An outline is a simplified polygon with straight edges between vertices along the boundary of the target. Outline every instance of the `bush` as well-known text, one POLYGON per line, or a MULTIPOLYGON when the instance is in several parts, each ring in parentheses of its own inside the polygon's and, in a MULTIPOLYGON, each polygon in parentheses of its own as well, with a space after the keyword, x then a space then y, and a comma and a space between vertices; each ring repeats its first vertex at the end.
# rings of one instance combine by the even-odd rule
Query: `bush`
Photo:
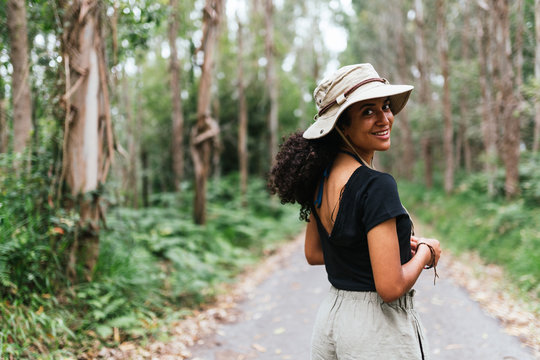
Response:
POLYGON ((418 218, 434 227, 443 245, 458 253, 471 250, 476 251, 488 262, 502 265, 523 291, 531 292, 536 296, 540 296, 540 232, 537 225, 537 219, 540 219, 540 208, 531 206, 531 202, 537 201, 532 197, 525 197, 511 201, 506 201, 501 198, 492 199, 470 184, 475 184, 480 177, 476 175, 471 179, 467 179, 455 194, 448 196, 440 189, 427 190, 424 186, 404 182, 400 183, 400 193, 403 202, 418 218))
MULTIPOLYGON (((95 346, 94 341, 115 342, 114 329, 118 329, 121 339, 147 337, 157 333, 161 323, 183 309, 196 307, 215 296, 219 283, 231 281, 238 272, 261 257, 265 251, 299 231, 301 224, 297 219, 297 208, 282 205, 268 196, 263 180, 254 179, 250 182, 247 207, 241 206, 237 177, 233 176, 210 182, 208 189, 208 223, 204 226, 193 225, 191 210, 192 193, 188 183, 182 193, 155 194, 151 200, 152 207, 141 209, 111 208, 107 216, 107 228, 100 233, 100 255, 91 281, 71 285, 64 275, 77 215, 51 206, 49 199, 51 185, 43 174, 46 164, 18 177, 0 175, 0 218, 2 222, 0 245, 0 288, 3 298, 0 308, 0 357, 11 355, 15 358, 56 358, 84 352, 95 346)), ((12 160, 0 157, 0 168, 12 160)))

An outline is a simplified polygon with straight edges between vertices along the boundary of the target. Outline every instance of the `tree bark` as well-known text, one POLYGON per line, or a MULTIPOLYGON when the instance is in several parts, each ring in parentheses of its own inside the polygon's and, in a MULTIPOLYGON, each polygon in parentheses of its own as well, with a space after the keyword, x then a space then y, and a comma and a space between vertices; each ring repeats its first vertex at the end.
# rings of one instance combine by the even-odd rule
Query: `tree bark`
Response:
MULTIPOLYGON (((426 57, 427 52, 425 36, 425 26, 424 17, 423 0, 416 0, 414 1, 416 15, 415 20, 417 30, 415 33, 417 68, 420 74, 419 91, 419 96, 421 104, 427 109, 426 114, 431 113, 432 104, 427 56, 426 57)), ((425 132, 422 142, 422 156, 425 164, 424 169, 424 180, 427 187, 430 188, 433 186, 433 172, 432 143, 430 130, 425 132)), ((423 121, 429 121, 429 119, 423 119, 423 121)))
MULTIPOLYGON (((396 33, 393 36, 396 41, 395 45, 397 50, 397 67, 398 81, 404 84, 409 80, 407 74, 409 74, 407 66, 407 57, 405 39, 403 28, 404 27, 402 2, 399 0, 397 6, 392 6, 397 10, 394 17, 396 33)), ((400 162, 403 167, 403 172, 406 179, 412 180, 415 161, 414 152, 414 147, 407 109, 404 109, 399 116, 399 121, 403 136, 403 158, 400 162)))
POLYGON ((243 27, 239 19, 237 19, 238 27, 237 37, 238 45, 238 87, 239 109, 238 145, 238 155, 240 178, 240 192, 242 199, 242 205, 247 207, 247 201, 246 197, 247 191, 248 171, 247 132, 247 125, 248 121, 247 106, 245 95, 244 73, 243 64, 244 49, 243 42, 243 27))
POLYGON ((184 121, 182 105, 180 79, 181 75, 180 63, 177 52, 176 39, 178 33, 179 23, 179 19, 178 0, 170 0, 170 7, 171 13, 169 27, 169 44, 171 53, 170 56, 170 81, 172 97, 172 106, 173 110, 172 117, 172 156, 173 162, 174 184, 176 191, 180 190, 180 184, 183 178, 184 172, 184 154, 183 133, 184 121))
POLYGON ((484 166, 487 177, 487 187, 488 195, 492 196, 495 194, 494 181, 496 172, 497 154, 496 142, 497 138, 496 121, 494 112, 492 88, 490 79, 492 74, 491 47, 491 37, 489 36, 491 27, 489 23, 493 20, 486 9, 479 9, 480 17, 478 20, 476 32, 476 39, 478 51, 480 75, 479 78, 482 102, 482 126, 483 140, 485 152, 484 161, 484 166))
POLYGON ((83 276, 90 280, 99 254, 99 222, 103 215, 100 203, 99 186, 104 183, 112 160, 113 150, 113 138, 109 104, 103 41, 102 41, 99 3, 79 0, 63 4, 65 11, 64 19, 63 56, 66 73, 66 93, 63 98, 66 106, 62 179, 66 180, 71 196, 80 212, 80 219, 77 225, 77 236, 71 250, 71 258, 68 270, 70 277, 75 281, 79 265, 83 268, 83 276))
MULTIPOLYGON (((8 129, 6 111, 6 100, 4 94, 4 89, 0 88, 0 153, 7 153, 8 147, 8 129)), ((3 86, 3 82, 0 78, 0 87, 4 87, 3 86)))
MULTIPOLYGON (((123 104, 125 109, 126 123, 127 153, 127 163, 124 184, 127 195, 127 204, 134 208, 138 208, 139 204, 138 183, 138 164, 139 155, 137 130, 138 128, 136 121, 133 115, 131 97, 130 87, 129 87, 127 74, 123 71, 122 82, 123 92, 122 90, 123 104)), ((138 115, 141 112, 137 112, 138 115)))
POLYGON ((147 208, 150 204, 149 198, 150 196, 150 184, 148 175, 150 170, 149 167, 148 151, 143 147, 140 154, 141 158, 142 188, 142 197, 143 207, 147 208))
POLYGON ((519 174, 518 170, 520 154, 519 152, 520 132, 520 122, 514 113, 518 108, 517 97, 514 89, 515 79, 511 58, 510 26, 509 17, 508 0, 491 0, 495 10, 496 28, 495 36, 497 49, 498 76, 496 85, 498 92, 497 99, 500 99, 499 106, 499 116, 503 125, 504 134, 502 147, 503 153, 503 159, 505 167, 505 193, 507 198, 511 198, 515 196, 519 193, 519 174))
POLYGON ((206 220, 206 185, 209 173, 211 152, 214 139, 220 131, 217 122, 210 116, 211 92, 212 74, 214 59, 214 54, 217 43, 219 24, 222 14, 224 5, 222 0, 206 0, 206 4, 204 9, 203 28, 203 39, 201 49, 204 53, 204 57, 199 85, 197 111, 197 124, 192 128, 191 137, 191 153, 194 165, 195 179, 194 216, 194 220, 196 224, 205 224, 206 220))
POLYGON ((523 54, 523 44, 524 22, 524 5, 523 0, 514 0, 516 15, 515 42, 515 50, 514 63, 516 78, 516 87, 518 91, 521 91, 523 84, 523 65, 524 61, 523 54))
POLYGON ((450 88, 449 79, 448 42, 448 36, 446 28, 446 9, 444 4, 444 0, 437 0, 437 26, 438 42, 441 71, 444 80, 443 89, 442 103, 444 123, 444 154, 446 162, 445 166, 444 187, 447 194, 452 192, 454 185, 454 161, 453 138, 453 126, 451 108, 450 88))
MULTIPOLYGON (((535 0, 535 47, 536 45, 535 53, 534 76, 535 74, 536 84, 540 84, 540 0, 535 0)), ((540 95, 538 90, 535 99, 535 125, 534 130, 533 151, 537 153, 540 149, 540 95)))
MULTIPOLYGON (((456 168, 460 166, 461 162, 461 156, 463 155, 466 173, 472 172, 472 152, 471 145, 469 140, 468 131, 470 123, 470 118, 468 109, 470 109, 469 92, 468 86, 466 86, 461 89, 459 97, 460 107, 460 112, 458 133, 458 137, 456 140, 456 159, 455 164, 456 168)), ((463 18, 463 27, 461 31, 461 58, 467 66, 471 66, 470 62, 471 30, 470 4, 464 1, 462 10, 463 18)))
POLYGON ((265 0, 265 54, 267 62, 266 67, 266 82, 270 105, 268 117, 270 157, 270 164, 277 154, 278 146, 278 86, 276 77, 275 60, 274 30, 273 19, 273 15, 274 9, 272 0, 265 0))
POLYGON ((13 67, 12 84, 13 114, 13 127, 14 131, 13 144, 13 148, 14 152, 23 152, 29 142, 32 129, 32 105, 29 78, 30 69, 28 57, 27 24, 25 2, 24 0, 7 0, 7 20, 8 32, 10 40, 10 59, 13 67))

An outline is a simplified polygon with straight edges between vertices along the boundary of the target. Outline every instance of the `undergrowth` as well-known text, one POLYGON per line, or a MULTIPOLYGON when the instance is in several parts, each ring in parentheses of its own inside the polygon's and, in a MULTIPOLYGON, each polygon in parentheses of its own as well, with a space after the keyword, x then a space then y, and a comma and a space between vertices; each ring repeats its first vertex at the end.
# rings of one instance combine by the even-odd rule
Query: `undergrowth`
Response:
POLYGON ((537 224, 540 219, 540 158, 525 158, 520 166, 521 195, 513 200, 505 200, 503 192, 504 174, 500 172, 494 184, 499 184, 497 193, 492 196, 487 196, 487 179, 485 175, 476 175, 467 177, 462 180, 453 194, 447 196, 442 189, 429 189, 417 184, 400 182, 400 195, 403 203, 421 220, 433 226, 444 246, 456 253, 467 251, 476 251, 487 262, 503 266, 507 273, 524 293, 532 294, 537 299, 540 295, 540 229, 537 224))
POLYGON ((180 317, 216 295, 220 284, 231 281, 246 265, 254 263, 269 250, 298 232, 300 225, 296 208, 281 205, 267 195, 264 182, 258 178, 250 180, 247 206, 243 208, 238 192, 238 179, 234 175, 211 182, 208 191, 208 220, 205 226, 194 225, 191 214, 193 193, 188 184, 180 193, 154 194, 149 208, 131 209, 113 206, 108 210, 106 228, 100 234, 100 255, 91 281, 72 285, 64 274, 76 216, 55 207, 49 196, 51 185, 43 174, 47 169, 17 176, 0 176, 0 295, 0 358, 29 359, 75 358, 82 353, 90 353, 102 344, 113 345, 130 338, 143 342, 150 337, 164 336, 163 325, 180 317))

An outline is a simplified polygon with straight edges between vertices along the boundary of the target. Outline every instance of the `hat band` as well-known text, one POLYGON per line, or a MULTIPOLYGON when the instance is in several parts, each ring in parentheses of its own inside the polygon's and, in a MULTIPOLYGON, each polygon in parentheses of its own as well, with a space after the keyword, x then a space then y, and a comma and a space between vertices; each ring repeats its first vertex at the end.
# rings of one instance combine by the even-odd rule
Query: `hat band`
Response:
POLYGON ((319 110, 317 114, 317 117, 319 117, 330 108, 335 105, 338 104, 338 99, 340 99, 339 104, 343 103, 348 96, 357 89, 362 86, 368 83, 375 82, 379 82, 386 83, 387 81, 386 79, 382 78, 368 78, 355 85, 348 90, 342 95, 341 95, 319 110))

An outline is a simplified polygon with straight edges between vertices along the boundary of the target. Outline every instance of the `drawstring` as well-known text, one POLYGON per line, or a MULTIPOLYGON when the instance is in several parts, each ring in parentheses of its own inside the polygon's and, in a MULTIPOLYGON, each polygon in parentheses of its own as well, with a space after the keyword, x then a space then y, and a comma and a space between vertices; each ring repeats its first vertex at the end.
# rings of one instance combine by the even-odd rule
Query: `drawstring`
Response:
POLYGON ((371 162, 368 164, 358 153, 354 147, 347 138, 337 126, 335 128, 338 133, 344 141, 348 146, 354 153, 358 158, 359 162, 364 165, 371 169, 374 169, 371 162))

